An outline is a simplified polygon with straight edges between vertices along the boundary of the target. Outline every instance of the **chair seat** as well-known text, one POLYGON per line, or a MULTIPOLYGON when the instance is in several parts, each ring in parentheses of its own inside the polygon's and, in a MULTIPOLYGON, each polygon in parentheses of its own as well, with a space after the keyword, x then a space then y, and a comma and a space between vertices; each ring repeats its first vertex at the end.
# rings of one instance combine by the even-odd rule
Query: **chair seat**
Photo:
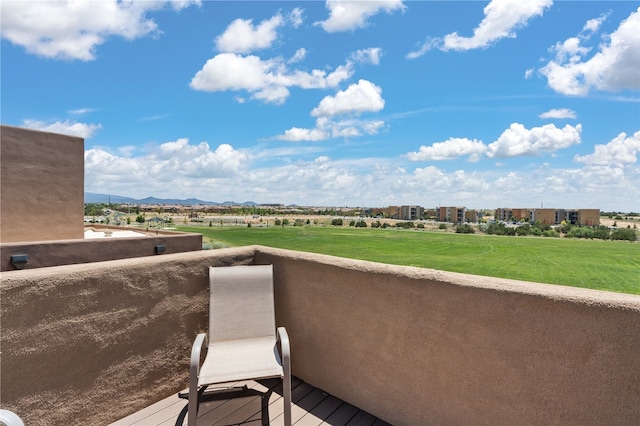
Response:
POLYGON ((267 337, 209 343, 207 354, 198 378, 198 386, 240 380, 276 377, 283 377, 283 366, 276 345, 276 339, 272 337, 267 337))

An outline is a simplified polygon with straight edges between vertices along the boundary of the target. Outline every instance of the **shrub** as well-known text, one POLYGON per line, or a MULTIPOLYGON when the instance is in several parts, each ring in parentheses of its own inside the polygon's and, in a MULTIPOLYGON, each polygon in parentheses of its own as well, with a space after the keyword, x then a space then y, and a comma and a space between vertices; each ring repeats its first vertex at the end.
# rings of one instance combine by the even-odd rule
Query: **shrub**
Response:
MULTIPOLYGON (((526 224, 517 227, 515 233, 516 231, 516 235, 521 236, 526 236, 530 234, 531 228, 528 224, 526 224)), ((534 229, 538 229, 540 228, 536 228, 534 229)))
POLYGON ((475 232, 472 226, 468 224, 464 223, 466 224, 458 224, 455 229, 456 233, 469 234, 475 233, 475 232))
POLYGON ((276 226, 280 226, 282 223, 283 222, 279 219, 275 219, 274 224, 276 226))
POLYGON ((339 218, 335 218, 331 220, 331 225, 336 226, 342 226, 343 224, 343 220, 339 218))
POLYGON ((447 229, 447 224, 445 223, 440 223, 438 227, 438 228, 442 230, 447 229))
POLYGON ((420 224, 417 224, 417 228, 424 229, 425 227, 426 226, 422 223, 418 223, 420 224))
POLYGON ((622 229, 617 229, 612 232, 610 238, 613 240, 627 240, 632 242, 636 241, 637 237, 636 235, 636 231, 630 228, 620 228, 622 229))
POLYGON ((385 222, 380 226, 384 229, 385 229, 391 226, 389 223, 385 222))
POLYGON ((355 223, 355 227, 366 228, 367 228, 367 224, 364 220, 360 220, 355 223))
POLYGON ((371 223, 371 228, 379 228, 381 227, 381 223, 378 219, 377 221, 371 223))
POLYGON ((415 227, 415 224, 412 222, 397 222, 395 226, 399 228, 410 229, 415 227))

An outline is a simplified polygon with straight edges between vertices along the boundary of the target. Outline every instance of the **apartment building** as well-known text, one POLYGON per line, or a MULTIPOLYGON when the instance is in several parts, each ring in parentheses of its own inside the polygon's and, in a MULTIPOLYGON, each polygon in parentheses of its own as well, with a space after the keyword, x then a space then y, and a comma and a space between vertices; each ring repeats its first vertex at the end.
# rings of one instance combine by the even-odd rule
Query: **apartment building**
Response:
POLYGON ((561 224, 563 221, 574 225, 591 226, 597 226, 600 222, 600 209, 563 209, 541 208, 497 208, 495 211, 495 219, 499 221, 509 221, 513 220, 520 221, 525 219, 533 223, 537 221, 544 224, 553 225, 561 224))
POLYGON ((446 222, 457 223, 464 223, 465 219, 466 207, 439 207, 437 220, 446 222))
POLYGON ((424 214, 424 208, 417 206, 405 206, 400 206, 400 220, 419 220, 423 218, 424 214))

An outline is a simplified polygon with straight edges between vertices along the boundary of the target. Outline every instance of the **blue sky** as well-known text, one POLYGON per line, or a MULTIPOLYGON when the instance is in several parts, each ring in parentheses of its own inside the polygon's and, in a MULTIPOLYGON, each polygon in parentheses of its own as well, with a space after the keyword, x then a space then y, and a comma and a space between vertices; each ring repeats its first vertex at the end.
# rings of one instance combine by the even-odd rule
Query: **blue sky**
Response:
POLYGON ((416 204, 428 207, 457 205, 472 208, 525 207, 592 208, 640 212, 640 1, 519 1, 298 1, 272 2, 222 1, 50 2, 1 1, 2 123, 85 137, 85 191, 134 197, 195 198, 206 200, 332 206, 377 206, 416 204))

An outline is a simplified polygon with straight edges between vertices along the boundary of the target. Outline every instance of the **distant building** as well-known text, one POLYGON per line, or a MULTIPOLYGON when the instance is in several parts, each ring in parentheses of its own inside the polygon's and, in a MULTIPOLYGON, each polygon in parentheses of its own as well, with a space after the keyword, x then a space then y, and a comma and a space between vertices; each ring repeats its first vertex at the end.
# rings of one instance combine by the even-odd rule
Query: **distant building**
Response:
POLYGON ((419 220, 423 218, 424 212, 424 208, 417 206, 400 206, 400 220, 419 220))
POLYGON ((445 222, 458 223, 465 223, 465 219, 466 207, 439 207, 437 216, 437 220, 445 222))
POLYGON ((495 219, 499 221, 520 221, 527 220, 533 223, 537 221, 543 224, 554 225, 561 224, 563 221, 570 224, 586 226, 597 226, 600 222, 600 209, 563 209, 541 208, 497 208, 495 211, 495 219))
POLYGON ((371 209, 371 214, 378 216, 382 216, 386 218, 392 219, 403 220, 419 220, 423 219, 424 215, 424 208, 420 206, 414 206, 404 205, 402 206, 389 206, 385 208, 375 208, 371 209))

